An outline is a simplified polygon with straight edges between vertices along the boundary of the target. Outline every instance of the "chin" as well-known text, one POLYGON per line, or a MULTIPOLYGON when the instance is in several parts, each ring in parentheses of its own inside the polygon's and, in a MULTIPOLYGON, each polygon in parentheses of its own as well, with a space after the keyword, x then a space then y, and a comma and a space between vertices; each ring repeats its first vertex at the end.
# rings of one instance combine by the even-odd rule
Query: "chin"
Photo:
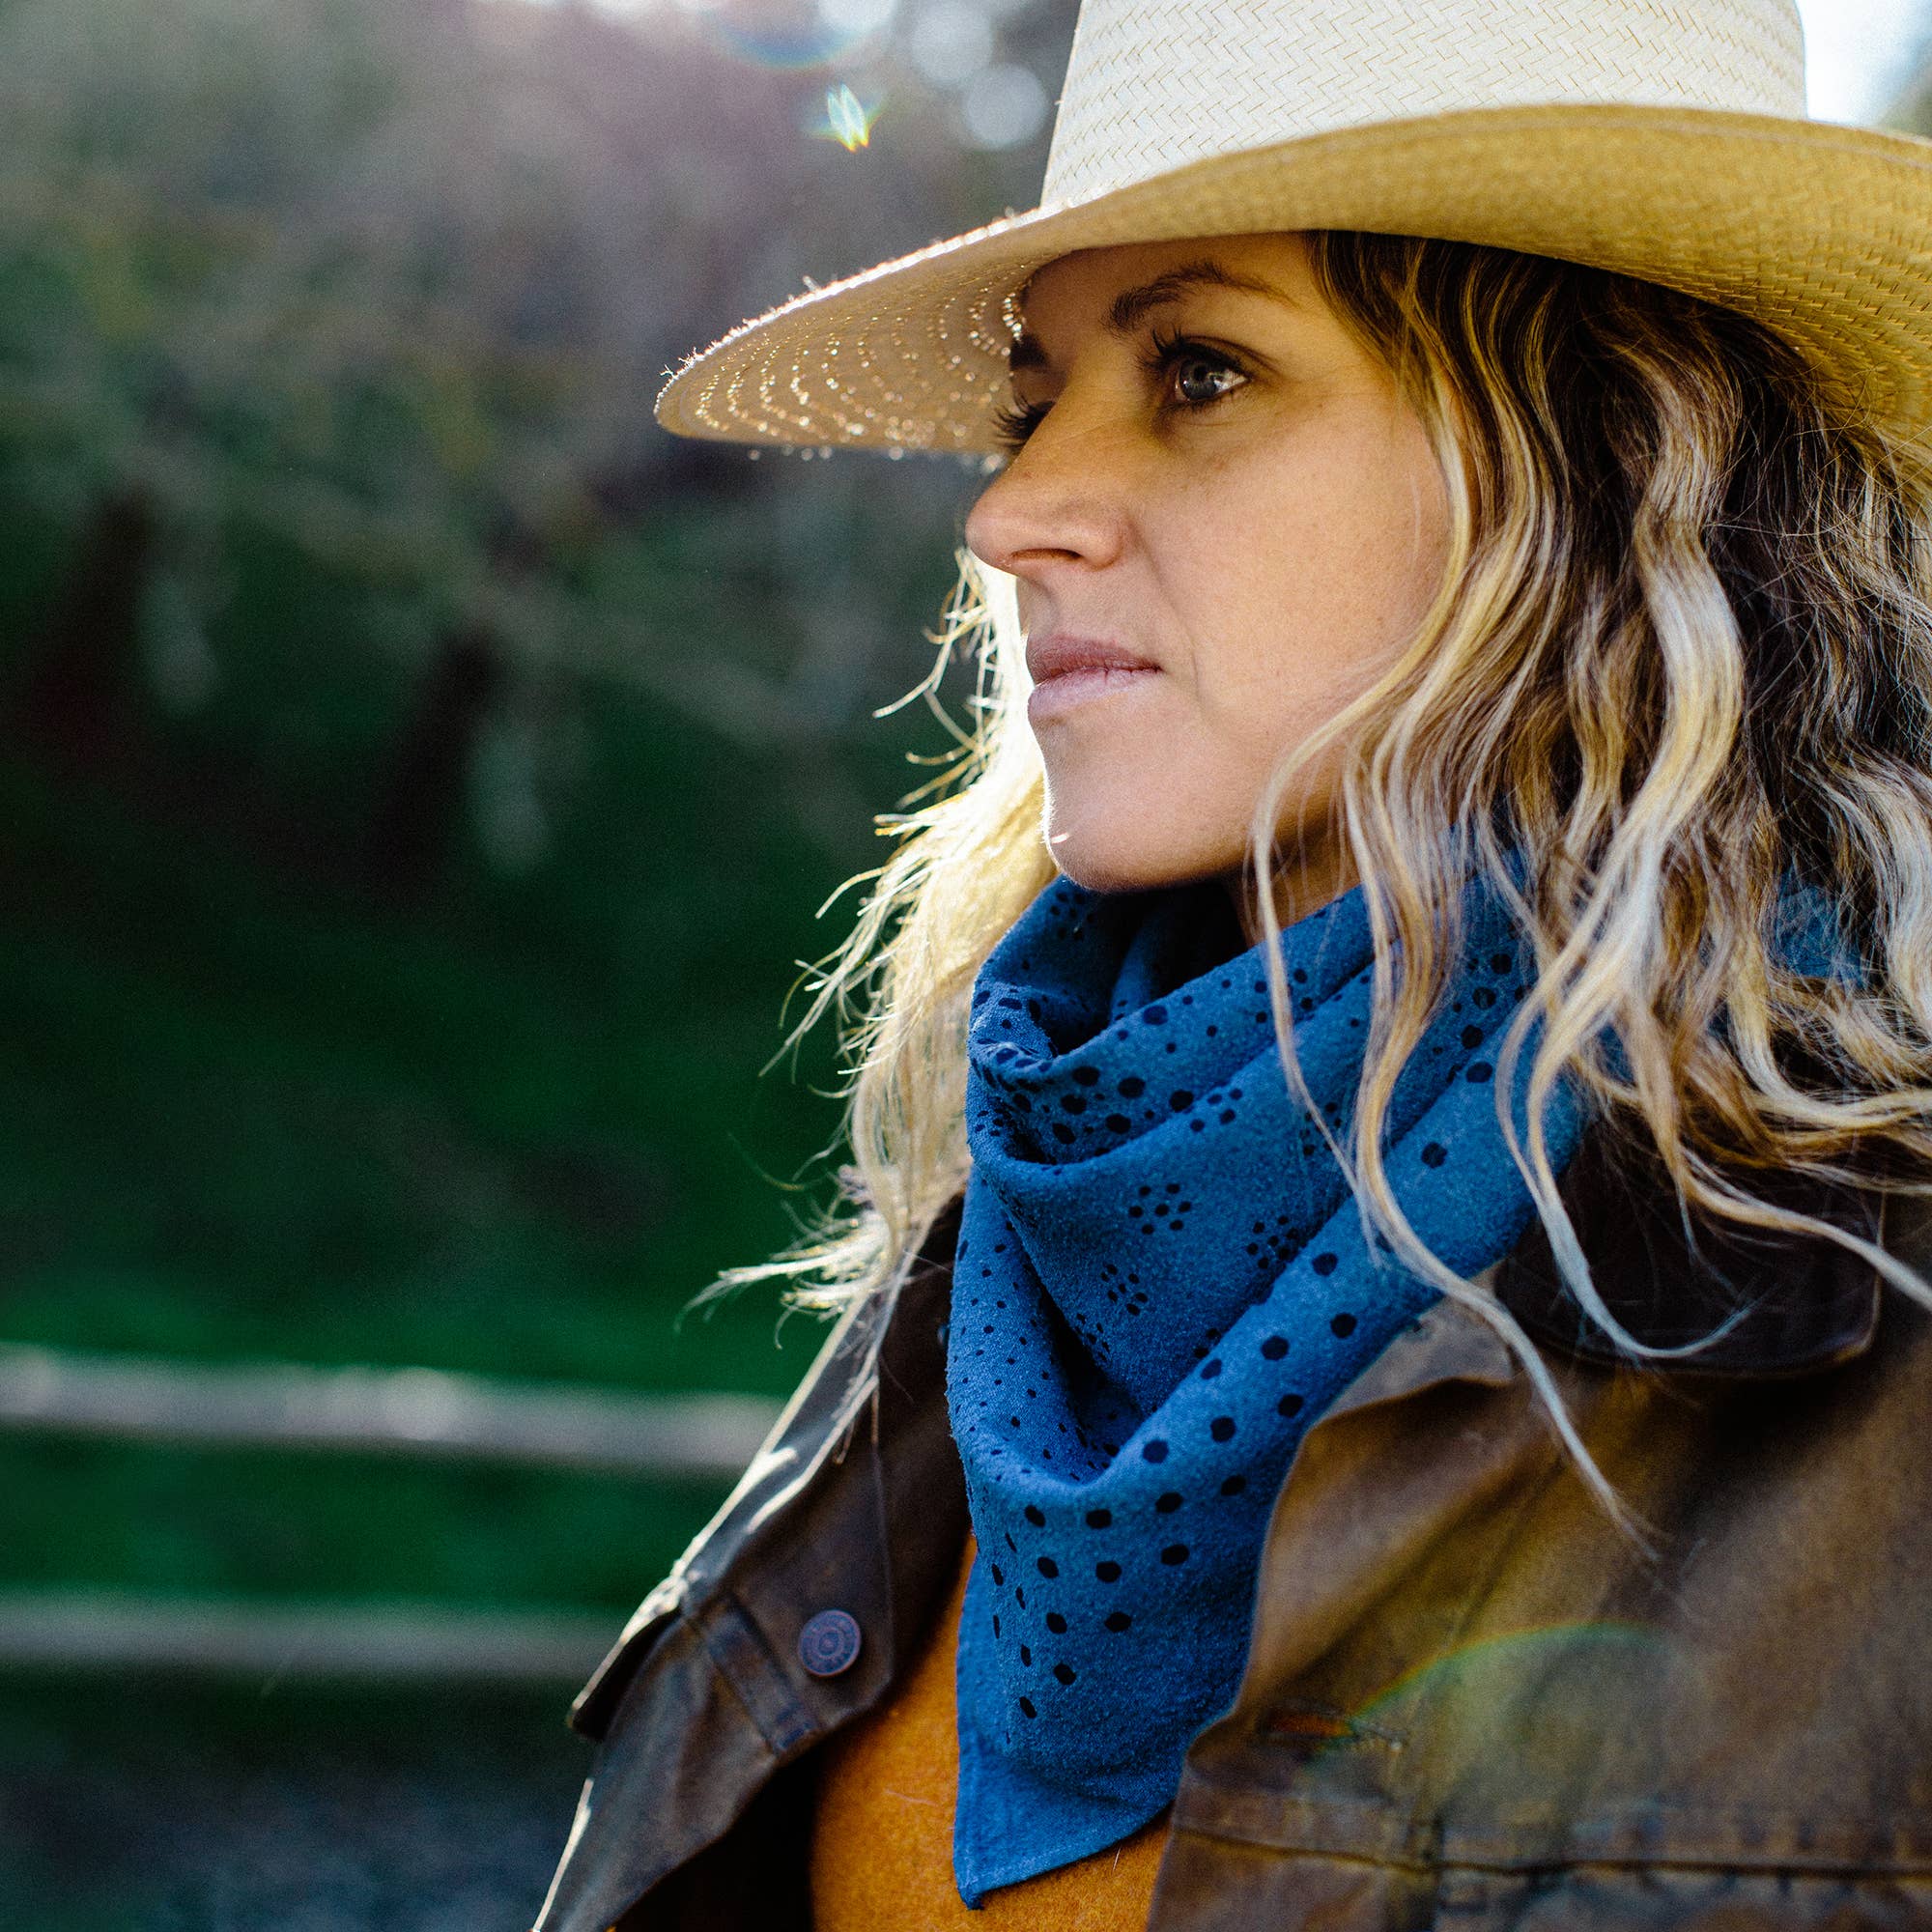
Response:
POLYGON ((1194 827, 1179 825, 1164 837, 1157 814, 1147 798, 1115 800, 1075 813, 1065 810, 1050 795, 1043 825, 1048 851, 1059 872, 1086 890, 1108 894, 1151 891, 1237 872, 1244 861, 1244 846, 1238 831, 1220 840, 1203 840, 1194 827))
POLYGON ((1077 885, 1094 893, 1115 894, 1151 890, 1172 882, 1157 874, 1112 857, 1102 860, 1083 850, 1068 852, 1063 849, 1053 851, 1052 856, 1058 871, 1077 885))

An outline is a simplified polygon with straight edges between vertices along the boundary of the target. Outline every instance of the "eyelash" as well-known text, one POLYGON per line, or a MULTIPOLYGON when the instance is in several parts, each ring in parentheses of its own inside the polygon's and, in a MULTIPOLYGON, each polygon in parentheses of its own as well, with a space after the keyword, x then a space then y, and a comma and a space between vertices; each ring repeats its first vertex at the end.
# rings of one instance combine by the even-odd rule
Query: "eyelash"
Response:
MULTIPOLYGON (((1181 335, 1169 333, 1157 327, 1151 332, 1149 348, 1140 359, 1149 376, 1169 379, 1183 359, 1198 359, 1213 368, 1245 379, 1247 373, 1228 352, 1181 335)), ((994 436, 1009 455, 1016 453, 1042 420, 1051 405, 1023 403, 1015 401, 993 410, 994 436)), ((1210 408, 1229 391, 1205 403, 1189 403, 1169 398, 1163 393, 1161 407, 1193 411, 1210 408)))

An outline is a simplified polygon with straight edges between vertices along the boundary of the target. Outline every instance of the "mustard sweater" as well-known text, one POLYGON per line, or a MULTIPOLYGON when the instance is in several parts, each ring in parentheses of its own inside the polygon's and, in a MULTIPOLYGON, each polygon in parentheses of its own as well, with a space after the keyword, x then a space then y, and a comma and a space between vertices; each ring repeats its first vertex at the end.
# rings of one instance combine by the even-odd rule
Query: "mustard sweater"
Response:
POLYGON ((958 1772, 953 1654, 973 1548, 970 1542, 954 1588, 931 1641, 892 1701, 831 1744, 814 1824, 810 1867, 815 1932, 1140 1932, 1147 1920, 1167 1828, 1159 1818, 1115 1848, 988 1895, 980 1911, 969 1911, 958 1897, 952 1871, 952 1832, 958 1772))

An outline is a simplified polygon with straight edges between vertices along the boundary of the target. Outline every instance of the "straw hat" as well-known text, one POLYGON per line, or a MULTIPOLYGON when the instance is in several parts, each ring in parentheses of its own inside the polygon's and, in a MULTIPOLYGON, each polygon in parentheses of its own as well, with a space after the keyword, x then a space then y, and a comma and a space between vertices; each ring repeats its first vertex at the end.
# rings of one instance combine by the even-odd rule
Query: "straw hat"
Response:
POLYGON ((1917 435, 1932 430, 1932 141, 1805 121, 1802 29, 1793 0, 1084 0, 1037 207, 790 300, 687 360, 658 398, 658 419, 679 435, 759 443, 989 450, 991 405, 1005 396, 1017 294, 1035 269, 1079 248, 1246 232, 1340 228, 1446 238, 1558 257, 1665 284, 1758 318, 1806 351, 1841 398, 1917 435))

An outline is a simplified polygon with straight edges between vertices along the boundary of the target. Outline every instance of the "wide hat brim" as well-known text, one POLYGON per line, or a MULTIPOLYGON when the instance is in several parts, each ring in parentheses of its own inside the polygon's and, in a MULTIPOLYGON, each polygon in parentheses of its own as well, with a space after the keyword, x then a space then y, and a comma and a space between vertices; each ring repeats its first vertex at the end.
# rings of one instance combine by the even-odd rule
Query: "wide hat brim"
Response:
POLYGON ((1016 214, 804 295, 742 326, 679 367, 658 398, 658 420, 681 436, 760 444, 990 452, 998 448, 991 412, 1006 396, 1014 298, 1037 268, 1076 250, 1217 235, 1337 229, 1450 239, 1553 257, 1658 282, 1755 318, 1800 347, 1839 403, 1914 440, 1932 441, 1932 140, 1783 117, 1671 107, 1569 103, 1469 110, 1354 127, 1208 156, 1088 199, 1016 214))

